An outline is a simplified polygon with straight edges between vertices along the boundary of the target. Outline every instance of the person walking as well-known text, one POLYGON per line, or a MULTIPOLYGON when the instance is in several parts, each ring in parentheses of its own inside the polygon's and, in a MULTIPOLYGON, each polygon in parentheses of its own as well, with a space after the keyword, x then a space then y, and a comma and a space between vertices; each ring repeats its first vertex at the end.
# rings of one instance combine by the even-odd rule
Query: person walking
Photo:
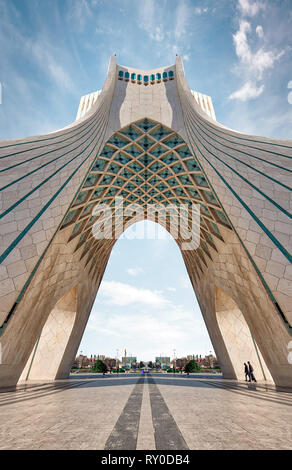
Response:
POLYGON ((250 380, 249 369, 246 363, 244 363, 244 369, 245 377, 245 381, 249 380, 248 379, 248 377, 250 382, 250 380))
POLYGON ((248 367, 250 379, 249 381, 252 381, 257 382, 253 372, 254 371, 253 367, 248 360, 248 367))

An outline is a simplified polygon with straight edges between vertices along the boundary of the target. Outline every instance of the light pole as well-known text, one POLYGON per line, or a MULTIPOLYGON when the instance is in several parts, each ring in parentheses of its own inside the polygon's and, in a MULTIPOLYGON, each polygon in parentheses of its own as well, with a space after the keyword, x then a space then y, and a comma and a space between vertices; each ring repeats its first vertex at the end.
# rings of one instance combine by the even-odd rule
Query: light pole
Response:
POLYGON ((119 349, 116 349, 116 363, 117 373, 119 369, 119 362, 118 364, 119 359, 118 361, 119 353, 119 349))

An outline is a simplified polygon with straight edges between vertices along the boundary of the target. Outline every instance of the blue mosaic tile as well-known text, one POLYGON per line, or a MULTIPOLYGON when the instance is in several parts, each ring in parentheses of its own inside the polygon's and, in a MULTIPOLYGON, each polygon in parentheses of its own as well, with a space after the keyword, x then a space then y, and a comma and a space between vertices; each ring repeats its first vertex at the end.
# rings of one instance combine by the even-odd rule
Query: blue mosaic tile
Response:
POLYGON ((104 193, 105 189, 106 188, 99 188, 97 189, 96 189, 93 193, 91 197, 91 201, 92 199, 96 199, 100 197, 102 197, 100 196, 104 193))
POLYGON ((111 137, 108 141, 108 143, 113 145, 119 148, 121 148, 128 144, 129 142, 128 140, 115 134, 115 135, 111 137))
POLYGON ((175 192, 178 196, 187 197, 186 193, 184 192, 182 188, 175 188, 174 190, 175 192))
POLYGON ((170 176, 172 176, 172 174, 168 168, 166 168, 162 170, 159 174, 160 177, 164 179, 170 176))
POLYGON ((170 152, 169 154, 163 157, 161 157, 161 159, 164 163, 169 164, 170 164, 178 160, 178 158, 175 154, 174 152, 170 152))
POLYGON ((199 200, 201 200, 200 194, 199 193, 196 189, 192 188, 187 188, 187 190, 191 197, 195 198, 199 200))
POLYGON ((84 191, 79 192, 75 200, 73 205, 76 205, 81 204, 86 201, 89 195, 90 191, 88 190, 84 191))
POLYGON ((172 132, 165 128, 166 127, 161 126, 150 132, 150 135, 154 137, 155 139, 160 140, 167 136, 171 134, 172 132))
POLYGON ((144 119, 144 120, 138 123, 136 123, 134 124, 144 132, 147 132, 151 129, 156 126, 156 123, 154 123, 151 121, 147 119, 144 119))
POLYGON ((150 167, 150 170, 153 172, 157 172, 161 169, 165 167, 165 165, 164 165, 158 161, 154 162, 150 167))
POLYGON ((137 145, 132 144, 126 148, 125 149, 126 152, 135 158, 142 154, 141 150, 136 146, 137 145))
POLYGON ((120 187, 121 187, 127 182, 121 178, 118 177, 114 180, 113 185, 120 187))
POLYGON ((96 186, 97 181, 100 177, 100 175, 98 174, 89 174, 89 175, 84 183, 84 187, 96 186))
POLYGON ((131 159, 131 158, 120 152, 119 152, 115 155, 114 160, 117 162, 123 165, 128 163, 131 159))
POLYGON ((217 200, 213 194, 213 193, 208 191, 202 190, 203 195, 207 202, 212 203, 210 204, 218 205, 218 201, 217 200))
POLYGON ((152 161, 153 161, 153 157, 152 157, 148 154, 144 154, 143 156, 138 159, 140 163, 141 162, 144 166, 149 166, 152 161))
POLYGON ((130 168, 137 172, 138 172, 143 168, 142 165, 141 165, 136 161, 131 162, 128 166, 130 168))
POLYGON ((107 191, 106 196, 106 197, 110 197, 115 196, 118 191, 118 189, 116 188, 111 188, 107 191))
POLYGON ((185 164, 190 172, 194 172, 195 170, 195 172, 200 171, 200 168, 195 159, 189 159, 191 160, 187 160, 186 159, 185 164))
MULTIPOLYGON (((180 155, 182 159, 187 158, 192 156, 192 155, 187 146, 185 144, 184 146, 177 149, 176 150, 179 155, 180 155)), ((180 138, 181 142, 182 144, 183 142, 180 138)))
POLYGON ((111 184, 112 181, 114 177, 109 175, 104 175, 99 183, 99 185, 107 185, 111 184))
POLYGON ((135 177, 131 179, 131 182, 135 183, 137 185, 141 185, 143 182, 143 178, 142 180, 139 176, 135 176, 135 177))
POLYGON ((158 144, 158 145, 153 148, 150 152, 151 154, 157 158, 164 154, 166 151, 167 153, 167 149, 162 146, 158 144))
POLYGON ((95 162, 91 170, 91 171, 95 171, 102 172, 105 168, 108 162, 105 160, 101 160, 103 159, 98 158, 95 162))
POLYGON ((132 140, 134 140, 138 138, 141 134, 141 132, 139 132, 131 126, 130 126, 118 132, 124 135, 132 140))
POLYGON ((107 167, 107 172, 115 174, 117 174, 121 168, 120 166, 112 162, 110 162, 108 168, 107 167))
POLYGON ((154 145, 155 141, 154 141, 147 136, 144 136, 143 138, 136 142, 145 150, 143 151, 147 151, 152 147, 150 146, 154 145))
POLYGON ((193 183, 187 175, 179 175, 178 177, 182 183, 184 185, 188 185, 193 186, 193 183))
MULTIPOLYGON (((179 145, 184 143, 184 141, 177 135, 170 137, 162 142, 166 145, 172 148, 173 148, 179 145)), ((179 151, 178 152, 179 154, 179 151)))
POLYGON ((127 168, 123 168, 120 173, 120 176, 122 176, 126 178, 127 179, 128 179, 132 176, 133 176, 134 173, 127 168))
POLYGON ((100 154, 101 157, 105 158, 110 159, 115 152, 116 150, 111 147, 110 147, 107 145, 105 145, 101 153, 100 154))
POLYGON ((176 163, 178 164, 173 165, 171 168, 174 173, 177 174, 186 172, 186 171, 181 163, 176 163))
POLYGON ((203 174, 193 174, 192 177, 197 185, 203 187, 208 187, 208 184, 203 174))

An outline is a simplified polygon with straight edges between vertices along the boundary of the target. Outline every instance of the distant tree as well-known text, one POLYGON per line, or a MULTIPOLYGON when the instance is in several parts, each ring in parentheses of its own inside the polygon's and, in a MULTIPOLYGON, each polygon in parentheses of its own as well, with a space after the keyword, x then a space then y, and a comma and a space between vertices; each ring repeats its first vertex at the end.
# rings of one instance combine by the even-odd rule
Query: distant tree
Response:
POLYGON ((196 361, 192 360, 188 362, 185 366, 185 372, 189 373, 192 372, 199 372, 200 370, 196 361))
POLYGON ((145 366, 144 362, 142 361, 140 361, 139 366, 140 369, 144 368, 145 366))
POLYGON ((100 360, 96 360, 93 366, 92 371, 95 372, 107 372, 108 368, 106 364, 102 361, 100 360))
POLYGON ((153 368, 153 364, 151 360, 149 363, 148 361, 148 366, 151 370, 153 368))

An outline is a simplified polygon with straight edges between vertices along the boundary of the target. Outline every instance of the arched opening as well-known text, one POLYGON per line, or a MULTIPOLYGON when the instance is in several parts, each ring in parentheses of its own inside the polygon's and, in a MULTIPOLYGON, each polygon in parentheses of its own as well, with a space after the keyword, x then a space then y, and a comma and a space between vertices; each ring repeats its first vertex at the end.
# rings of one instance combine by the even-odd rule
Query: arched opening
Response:
POLYGON ((215 307, 218 324, 236 376, 238 380, 245 380, 244 367, 244 363, 250 362, 254 369, 255 376, 257 380, 273 381, 272 377, 268 369, 260 351, 253 337, 242 312, 234 300, 224 291, 215 285, 215 307))
POLYGON ((75 286, 59 300, 49 315, 40 335, 33 349, 20 378, 20 381, 33 380, 52 380, 56 379, 59 367, 61 362, 72 331, 76 317, 77 303, 77 286, 75 286))
POLYGON ((181 254, 181 251, 176 241, 162 225, 148 220, 130 223, 114 246, 79 348, 79 353, 88 357, 95 355, 122 359, 125 355, 125 348, 128 356, 138 360, 155 362, 157 357, 169 357, 171 363, 175 357, 181 359, 193 356, 208 355, 213 348, 181 254))

